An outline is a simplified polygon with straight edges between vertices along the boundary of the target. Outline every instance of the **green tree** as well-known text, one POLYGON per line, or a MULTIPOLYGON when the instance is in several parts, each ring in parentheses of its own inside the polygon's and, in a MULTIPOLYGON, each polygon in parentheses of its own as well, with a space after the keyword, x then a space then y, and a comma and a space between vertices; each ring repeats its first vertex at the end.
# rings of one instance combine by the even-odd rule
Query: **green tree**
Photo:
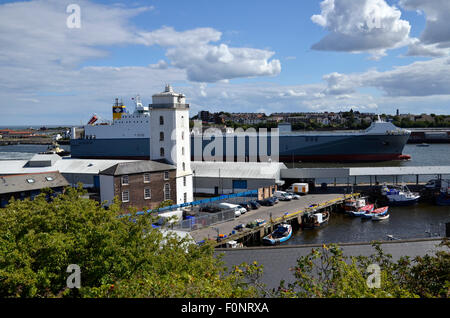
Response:
POLYGON ((337 244, 325 245, 320 248, 314 249, 306 256, 298 258, 297 264, 292 270, 295 278, 294 282, 287 285, 282 281, 276 293, 277 297, 304 297, 308 298, 335 297, 345 298, 374 297, 450 297, 450 254, 448 250, 450 246, 448 240, 444 240, 440 246, 447 248, 438 252, 433 256, 417 257, 412 260, 408 257, 402 257, 396 262, 392 261, 392 256, 384 253, 379 244, 373 243, 376 252, 370 256, 347 257, 343 255, 342 249, 337 244), (380 269, 380 283, 379 288, 370 287, 367 283, 370 274, 367 270, 371 264, 377 264, 380 269))
POLYGON ((199 246, 170 233, 166 234, 152 226, 156 216, 149 214, 139 216, 135 215, 118 217, 119 211, 118 201, 105 210, 98 202, 82 197, 84 193, 82 189, 68 188, 65 194, 54 197, 50 203, 46 198, 48 193, 43 193, 32 200, 12 200, 7 207, 1 210, 0 227, 0 297, 250 297, 256 295, 256 290, 241 279, 242 275, 253 266, 244 266, 227 272, 220 260, 214 256, 214 248, 209 243, 199 246), (77 264, 81 270, 81 289, 70 289, 66 287, 66 281, 69 275, 66 270, 69 264, 77 264))

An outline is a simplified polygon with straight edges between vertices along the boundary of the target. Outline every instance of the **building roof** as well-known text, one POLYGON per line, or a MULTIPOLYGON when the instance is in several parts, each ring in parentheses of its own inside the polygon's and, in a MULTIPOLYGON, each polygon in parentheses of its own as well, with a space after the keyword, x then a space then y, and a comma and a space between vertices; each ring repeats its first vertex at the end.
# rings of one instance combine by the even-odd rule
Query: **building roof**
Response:
MULTIPOLYGON (((70 173, 95 175, 102 171, 118 163, 125 162, 133 162, 137 160, 126 160, 104 159, 87 159, 65 158, 61 158, 57 155, 54 155, 60 158, 53 162, 52 166, 31 166, 29 160, 0 160, 0 175, 24 174, 31 173, 36 173, 52 171, 58 171, 61 173, 70 173)), ((43 156, 54 156, 52 155, 40 155, 43 156)))
POLYGON ((209 162, 191 161, 191 169, 194 173, 194 177, 210 177, 212 178, 217 177, 224 178, 270 179, 280 180, 280 171, 287 168, 284 163, 276 162, 267 163, 265 162, 209 162))
POLYGON ((65 178, 57 171, 50 172, 46 172, 29 174, 25 174, 4 176, 0 177, 0 194, 5 194, 25 191, 38 190, 46 188, 52 188, 68 186, 69 184, 65 178))
POLYGON ((176 166, 168 164, 150 160, 139 160, 141 161, 130 162, 126 162, 118 163, 100 172, 100 174, 107 175, 115 175, 113 176, 122 175, 128 175, 141 173, 148 172, 154 172, 171 170, 175 170, 176 166))

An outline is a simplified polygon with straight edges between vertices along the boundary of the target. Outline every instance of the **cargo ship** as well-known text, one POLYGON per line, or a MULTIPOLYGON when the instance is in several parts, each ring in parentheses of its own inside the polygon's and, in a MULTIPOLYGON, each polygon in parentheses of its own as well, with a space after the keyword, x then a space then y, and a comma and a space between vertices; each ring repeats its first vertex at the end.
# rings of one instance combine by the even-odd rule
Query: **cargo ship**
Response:
MULTIPOLYGON (((279 130, 277 134, 272 136, 269 130, 267 138, 260 138, 259 133, 249 133, 225 132, 219 137, 210 138, 199 132, 191 131, 191 159, 205 161, 211 160, 236 161, 267 161, 259 156, 255 158, 254 153, 264 149, 268 156, 282 162, 318 162, 367 162, 409 159, 409 156, 402 153, 411 133, 409 130, 399 128, 389 122, 385 122, 379 118, 364 131, 326 132, 303 132, 291 131, 290 124, 279 124, 279 130), (244 148, 239 148, 239 138, 244 138, 244 148), (231 149, 226 143, 231 140, 235 141, 231 149), (218 149, 211 151, 213 142, 218 149), (204 155, 205 151, 211 152, 213 156, 204 155), (219 152, 219 147, 221 151, 221 157, 214 154, 219 152), (252 140, 256 141, 256 146, 252 147, 252 140)), ((135 99, 135 109, 133 113, 128 112, 122 102, 116 101, 113 105, 113 122, 104 121, 99 123, 95 114, 84 127, 73 127, 71 135, 71 156, 75 158, 88 158, 105 159, 109 158, 124 159, 150 159, 150 149, 151 145, 150 134, 150 123, 151 109, 144 107, 138 95, 135 99)))

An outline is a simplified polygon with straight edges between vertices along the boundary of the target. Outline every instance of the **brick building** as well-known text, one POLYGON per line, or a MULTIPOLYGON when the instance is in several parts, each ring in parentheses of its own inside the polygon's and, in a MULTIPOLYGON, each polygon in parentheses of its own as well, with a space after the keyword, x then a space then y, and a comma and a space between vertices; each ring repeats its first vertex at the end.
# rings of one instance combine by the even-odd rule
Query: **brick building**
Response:
POLYGON ((107 200, 107 205, 111 204, 116 195, 122 203, 122 210, 127 210, 131 207, 135 207, 139 210, 156 208, 162 202, 166 200, 171 200, 175 203, 177 198, 176 175, 176 166, 149 160, 125 162, 116 164, 107 169, 100 171, 100 197, 102 202, 107 200))

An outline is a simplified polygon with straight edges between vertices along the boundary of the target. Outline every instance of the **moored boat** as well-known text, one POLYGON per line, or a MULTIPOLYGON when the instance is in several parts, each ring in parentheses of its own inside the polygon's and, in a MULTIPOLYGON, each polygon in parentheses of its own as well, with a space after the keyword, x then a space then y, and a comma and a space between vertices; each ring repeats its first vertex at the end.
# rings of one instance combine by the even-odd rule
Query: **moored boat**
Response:
POLYGON ((266 236, 262 239, 263 243, 267 245, 274 245, 279 244, 286 241, 291 238, 292 234, 292 226, 288 224, 280 224, 273 232, 266 236))
POLYGON ((382 188, 382 195, 386 196, 389 202, 389 205, 399 206, 403 206, 412 205, 418 202, 420 198, 420 194, 411 192, 406 185, 395 187, 390 188, 385 185, 382 188))
POLYGON ((374 204, 369 204, 367 205, 366 205, 356 211, 350 211, 349 214, 353 216, 361 216, 369 212, 372 212, 374 209, 374 204))
POLYGON ((330 215, 331 214, 327 211, 323 212, 320 212, 312 214, 307 215, 302 222, 302 227, 307 229, 316 228, 323 226, 327 224, 329 220, 330 215))
POLYGON ((388 206, 386 206, 384 207, 378 208, 373 210, 373 211, 365 213, 365 214, 361 216, 364 219, 369 219, 374 217, 374 216, 378 217, 386 215, 388 212, 388 206))
POLYGON ((372 216, 372 221, 379 221, 388 219, 390 215, 389 213, 385 213, 387 214, 380 215, 380 214, 372 216))
POLYGON ((361 198, 354 199, 354 198, 346 200, 344 204, 345 211, 348 212, 352 212, 357 211, 361 208, 367 205, 366 198, 364 197, 359 197, 361 198))

